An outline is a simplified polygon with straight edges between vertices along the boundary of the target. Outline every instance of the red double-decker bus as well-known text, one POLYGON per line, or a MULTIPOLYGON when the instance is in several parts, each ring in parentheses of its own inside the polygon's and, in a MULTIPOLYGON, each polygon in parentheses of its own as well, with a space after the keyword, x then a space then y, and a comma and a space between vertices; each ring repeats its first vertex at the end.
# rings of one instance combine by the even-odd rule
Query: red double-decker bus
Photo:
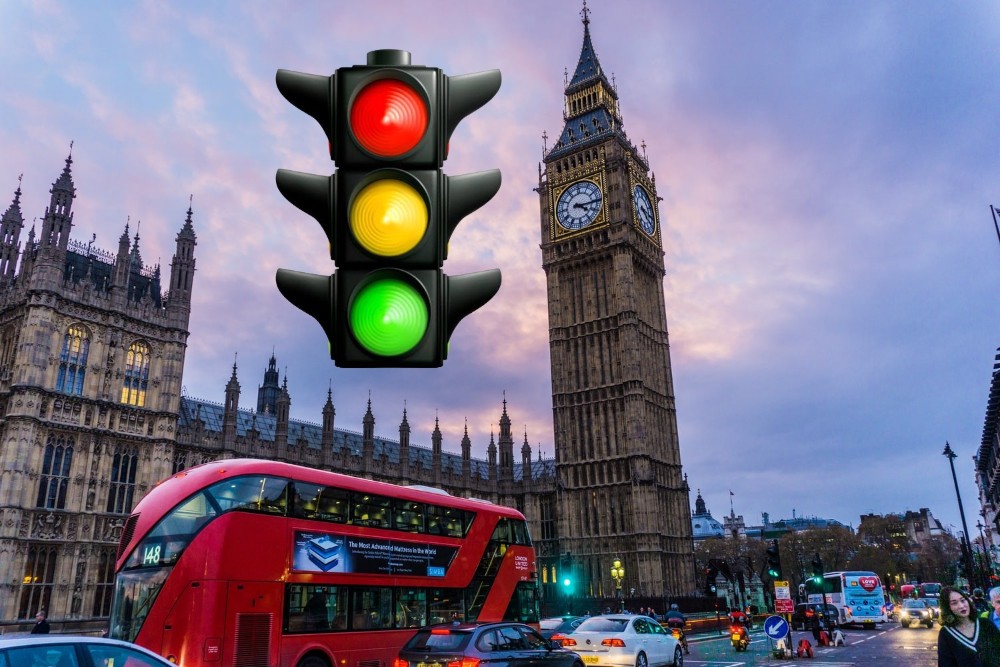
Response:
POLYGON ((232 459, 197 466, 171 476, 143 498, 125 524, 118 551, 110 636, 139 644, 185 666, 216 665, 223 667, 391 667, 399 647, 421 626, 456 619, 538 621, 538 607, 534 552, 522 513, 481 500, 459 498, 436 489, 399 486, 282 463, 248 459, 232 459))

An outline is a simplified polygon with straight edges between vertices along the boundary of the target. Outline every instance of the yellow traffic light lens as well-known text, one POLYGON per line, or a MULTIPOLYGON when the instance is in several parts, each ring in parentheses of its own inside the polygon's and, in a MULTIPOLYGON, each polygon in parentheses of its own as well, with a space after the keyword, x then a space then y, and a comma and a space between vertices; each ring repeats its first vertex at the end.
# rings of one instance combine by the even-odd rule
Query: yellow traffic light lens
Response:
POLYGON ((425 235, 428 225, 428 210, 425 200, 411 185, 396 179, 381 179, 364 186, 350 204, 349 222, 352 233, 359 244, 370 253, 386 257, 394 257, 404 255, 413 249, 425 235))
POLYGON ((412 285, 395 278, 379 278, 361 287, 351 302, 349 309, 349 323, 354 336, 358 343, 370 353, 388 357, 406 354, 416 347, 426 332, 429 321, 429 313, 426 301, 412 285))

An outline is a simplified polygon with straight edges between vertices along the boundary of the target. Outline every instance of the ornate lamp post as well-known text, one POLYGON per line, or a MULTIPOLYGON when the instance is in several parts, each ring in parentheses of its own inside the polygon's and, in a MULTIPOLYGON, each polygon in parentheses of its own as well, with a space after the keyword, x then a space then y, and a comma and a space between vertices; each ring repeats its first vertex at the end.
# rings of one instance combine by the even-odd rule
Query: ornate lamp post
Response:
POLYGON ((622 592, 622 584, 625 574, 625 570, 620 560, 616 558, 613 562, 611 569, 611 575, 615 583, 617 595, 620 602, 620 611, 624 611, 624 602, 622 592))
POLYGON ((957 456, 950 447, 950 445, 946 440, 946 445, 942 454, 949 459, 957 499, 964 533, 963 538, 963 550, 967 573, 971 581, 976 576, 973 568, 968 529, 964 513, 964 509, 961 498, 953 461, 957 456))

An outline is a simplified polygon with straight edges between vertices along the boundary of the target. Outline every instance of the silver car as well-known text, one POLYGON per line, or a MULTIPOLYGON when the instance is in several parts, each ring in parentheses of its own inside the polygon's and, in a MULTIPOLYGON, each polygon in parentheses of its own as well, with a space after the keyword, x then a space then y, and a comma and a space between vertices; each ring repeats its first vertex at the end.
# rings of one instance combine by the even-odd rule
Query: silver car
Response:
POLYGON ((662 665, 683 666, 683 653, 678 641, 655 620, 647 616, 623 614, 611 614, 592 617, 581 623, 577 629, 568 634, 558 634, 553 637, 565 647, 577 653, 587 667, 648 667, 662 665))
POLYGON ((38 635, 0 639, 0 666, 11 667, 40 665, 56 667, 102 667, 109 665, 135 667, 177 667, 165 659, 141 647, 122 641, 95 637, 66 635, 38 635))

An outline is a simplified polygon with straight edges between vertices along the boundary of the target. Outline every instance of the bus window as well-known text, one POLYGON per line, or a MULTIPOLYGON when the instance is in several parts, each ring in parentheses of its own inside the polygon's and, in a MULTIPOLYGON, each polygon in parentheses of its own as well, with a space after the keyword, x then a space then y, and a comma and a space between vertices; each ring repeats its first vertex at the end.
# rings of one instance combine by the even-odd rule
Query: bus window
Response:
POLYGON ((238 510, 284 515, 287 507, 287 488, 290 483, 285 479, 270 477, 255 476, 233 478, 214 485, 209 490, 223 511, 238 510))
POLYGON ((346 524, 349 504, 349 495, 347 491, 337 488, 301 482, 294 482, 294 515, 303 518, 346 524))
POLYGON ((437 535, 443 535, 451 537, 465 537, 474 515, 473 513, 458 509, 429 505, 426 509, 427 523, 426 532, 437 535))
POLYGON ((511 528, 511 524, 509 520, 505 518, 501 518, 498 522, 493 534, 491 537, 491 541, 495 541, 501 544, 509 544, 513 543, 513 536, 511 528))
POLYGON ((351 630, 387 629, 393 627, 392 600, 393 589, 389 587, 359 587, 351 590, 353 616, 351 623, 351 630))
POLYGON ((452 589, 430 589, 429 624, 435 624, 464 619, 462 600, 463 591, 452 589))
POLYGON ((369 494, 354 494, 351 518, 351 523, 364 526, 379 528, 391 528, 390 513, 390 498, 369 494))
POLYGON ((393 502, 394 507, 393 512, 394 527, 398 530, 422 533, 425 531, 424 524, 424 504, 416 502, 396 499, 393 502))
POLYGON ((426 625, 427 603, 427 589, 417 588, 408 589, 404 588, 397 591, 395 627, 401 628, 420 627, 426 625))
POLYGON ((286 588, 286 599, 283 631, 287 633, 312 632, 321 632, 346 629, 347 609, 347 590, 342 587, 289 584, 286 588))
POLYGON ((526 522, 521 520, 510 520, 514 540, 514 544, 529 546, 532 545, 526 522))

